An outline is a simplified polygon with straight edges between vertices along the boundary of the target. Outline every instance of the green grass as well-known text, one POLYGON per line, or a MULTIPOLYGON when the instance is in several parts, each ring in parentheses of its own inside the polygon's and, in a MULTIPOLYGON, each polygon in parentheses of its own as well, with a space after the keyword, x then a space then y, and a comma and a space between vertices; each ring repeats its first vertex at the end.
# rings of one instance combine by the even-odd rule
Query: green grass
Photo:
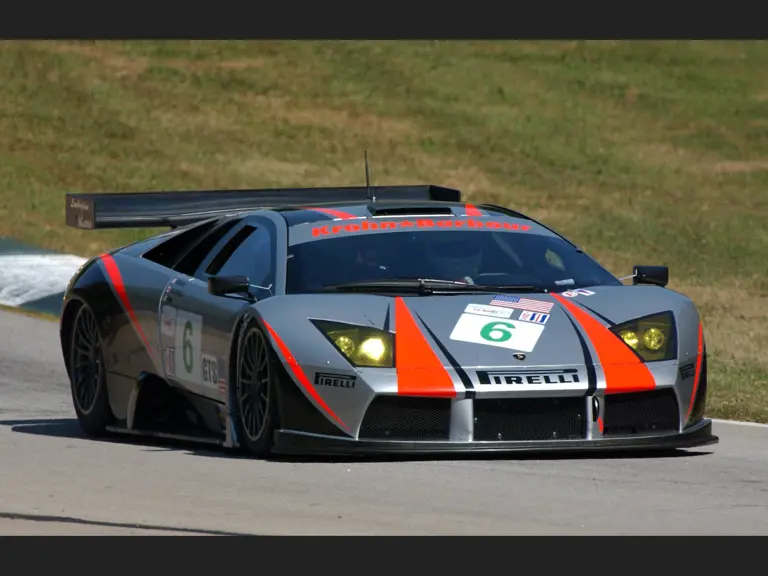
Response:
POLYGON ((702 310, 712 361, 710 415, 768 421, 768 326, 768 121, 768 43, 758 42, 5 42, 0 43, 0 215, 0 233, 48 248, 88 255, 145 235, 150 231, 83 232, 64 228, 64 192, 350 184, 364 182, 363 149, 369 147, 375 183, 429 182, 460 187, 471 200, 503 203, 541 218, 584 246, 616 274, 626 275, 635 263, 669 264, 673 287, 692 296, 702 310))

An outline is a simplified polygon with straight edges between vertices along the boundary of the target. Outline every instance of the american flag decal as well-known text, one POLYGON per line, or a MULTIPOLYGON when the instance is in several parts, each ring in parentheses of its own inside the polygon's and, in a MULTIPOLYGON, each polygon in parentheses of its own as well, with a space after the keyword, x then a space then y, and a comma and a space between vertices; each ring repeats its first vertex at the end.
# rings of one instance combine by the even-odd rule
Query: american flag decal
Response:
POLYGON ((497 295, 493 299, 489 304, 493 305, 516 309, 547 313, 550 312, 554 304, 550 302, 519 297, 515 296, 497 295))

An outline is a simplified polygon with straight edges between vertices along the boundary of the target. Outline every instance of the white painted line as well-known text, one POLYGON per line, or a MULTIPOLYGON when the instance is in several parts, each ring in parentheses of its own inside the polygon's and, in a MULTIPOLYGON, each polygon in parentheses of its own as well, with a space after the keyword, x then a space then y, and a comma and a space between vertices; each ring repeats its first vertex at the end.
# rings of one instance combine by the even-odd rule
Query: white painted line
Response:
POLYGON ((732 425, 753 427, 764 428, 768 428, 768 424, 758 423, 752 422, 738 421, 718 419, 712 419, 712 423, 723 424, 728 424, 732 425))
POLYGON ((29 302, 64 292, 69 281, 77 270, 87 259, 71 255, 43 254, 33 255, 21 254, 0 255, 0 304, 13 307, 17 307, 29 302))

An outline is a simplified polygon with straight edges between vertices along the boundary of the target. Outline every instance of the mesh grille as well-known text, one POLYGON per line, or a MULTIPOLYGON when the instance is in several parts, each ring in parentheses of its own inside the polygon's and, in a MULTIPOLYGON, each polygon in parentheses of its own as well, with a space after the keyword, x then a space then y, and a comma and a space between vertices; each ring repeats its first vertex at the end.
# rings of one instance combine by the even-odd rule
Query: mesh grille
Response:
POLYGON ((450 436, 450 421, 451 399, 395 397, 381 396, 374 399, 366 413, 361 426, 359 438, 364 439, 389 440, 447 440, 450 436))
POLYGON ((504 399, 476 399, 474 405, 474 417, 475 421, 474 436, 475 441, 522 441, 584 439, 586 431, 585 420, 586 405, 583 397, 570 398, 504 399))
POLYGON ((623 436, 646 433, 677 432, 679 427, 679 411, 677 399, 674 390, 670 388, 646 392, 611 395, 605 397, 604 436, 623 436))

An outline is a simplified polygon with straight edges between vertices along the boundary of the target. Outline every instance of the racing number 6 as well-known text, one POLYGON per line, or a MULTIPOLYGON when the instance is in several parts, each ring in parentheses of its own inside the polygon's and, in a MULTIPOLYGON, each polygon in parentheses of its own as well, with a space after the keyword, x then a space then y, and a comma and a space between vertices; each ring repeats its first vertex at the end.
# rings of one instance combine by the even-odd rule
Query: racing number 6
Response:
POLYGON ((187 373, 191 373, 193 368, 193 350, 190 338, 193 332, 193 327, 191 322, 187 321, 184 326, 183 331, 183 337, 182 341, 183 347, 183 356, 184 366, 187 373))
POLYGON ((508 340, 512 337, 512 332, 509 330, 516 328, 513 324, 506 322, 491 322, 484 325, 480 331, 480 335, 483 339, 494 342, 504 342, 508 340))

